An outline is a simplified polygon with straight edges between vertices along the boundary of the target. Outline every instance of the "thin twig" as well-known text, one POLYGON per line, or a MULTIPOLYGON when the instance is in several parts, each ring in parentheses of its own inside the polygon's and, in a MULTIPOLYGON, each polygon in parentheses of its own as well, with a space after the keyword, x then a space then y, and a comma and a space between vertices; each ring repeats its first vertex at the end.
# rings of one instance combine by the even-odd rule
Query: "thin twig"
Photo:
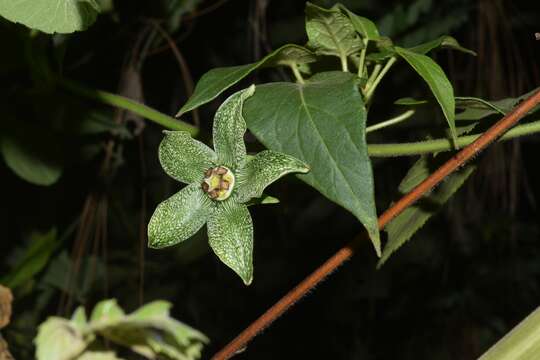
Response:
MULTIPOLYGON (((437 185, 447 176, 459 168, 494 141, 515 124, 540 102, 540 90, 523 102, 509 114, 496 123, 474 142, 459 152, 444 164, 410 192, 404 196, 380 216, 378 220, 379 229, 383 229, 390 221, 415 202, 437 185)), ((335 270, 354 255, 358 238, 355 238, 352 242, 343 247, 324 263, 250 325, 220 351, 213 356, 212 360, 226 360, 233 356, 263 330, 269 326, 280 316, 335 270)))

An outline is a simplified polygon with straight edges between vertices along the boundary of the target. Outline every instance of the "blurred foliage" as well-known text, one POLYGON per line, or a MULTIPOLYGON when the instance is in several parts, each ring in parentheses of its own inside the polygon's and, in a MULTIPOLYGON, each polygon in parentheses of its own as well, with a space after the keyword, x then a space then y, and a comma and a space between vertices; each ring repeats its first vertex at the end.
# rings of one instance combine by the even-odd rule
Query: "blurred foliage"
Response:
MULTIPOLYGON (((145 225, 156 204, 179 189, 161 170, 156 155, 162 129, 130 113, 85 100, 57 86, 56 77, 70 78, 97 89, 105 89, 145 103, 167 114, 174 114, 190 96, 193 80, 215 67, 252 63, 285 43, 306 43, 302 2, 278 0, 208 1, 124 1, 98 1, 103 10, 90 30, 69 35, 46 35, 0 19, 0 40, 3 47, 0 62, 1 99, 0 147, 4 161, 0 162, 1 200, 0 283, 10 284, 14 293, 14 317, 2 333, 16 359, 33 358, 38 325, 53 315, 67 317, 78 304, 90 308, 103 298, 115 298, 131 311, 153 299, 165 299, 175 304, 173 315, 212 338, 203 355, 208 357, 360 230, 356 218, 294 179, 271 186, 283 205, 254 208, 256 280, 249 289, 210 256, 204 231, 168 253, 146 249, 145 225), (177 53, 159 29, 163 29, 177 45, 177 53)), ((254 342, 237 358, 428 359, 475 359, 536 307, 540 296, 539 199, 538 140, 533 137, 498 146, 480 158, 468 184, 380 270, 375 270, 377 260, 366 241, 355 258, 254 342)), ((406 47, 450 33, 464 46, 478 52, 478 58, 442 51, 435 56, 450 75, 456 94, 494 99, 520 96, 540 84, 537 65, 540 49, 533 35, 537 30, 539 4, 525 1, 481 0, 353 1, 341 1, 354 12, 375 20, 383 36, 392 36, 397 45, 406 47)), ((374 100, 369 117, 375 121, 394 115, 389 104, 405 96, 423 99, 429 91, 412 73, 395 68, 380 90, 386 96, 374 100)), ((374 159, 378 211, 396 199, 398 184, 417 159, 374 159)), ((418 107, 415 119, 392 129, 383 139, 397 142, 423 139, 446 122, 432 103, 418 107)), ((225 98, 221 95, 187 119, 209 134, 216 106, 225 98)), ((237 89, 254 82, 289 80, 285 71, 264 69, 240 80, 237 89)), ((260 150, 260 146, 250 134, 246 139, 251 150, 260 150)), ((382 142, 381 134, 372 133, 367 141, 382 142)), ((330 0, 314 2, 327 8, 335 3, 330 0)))

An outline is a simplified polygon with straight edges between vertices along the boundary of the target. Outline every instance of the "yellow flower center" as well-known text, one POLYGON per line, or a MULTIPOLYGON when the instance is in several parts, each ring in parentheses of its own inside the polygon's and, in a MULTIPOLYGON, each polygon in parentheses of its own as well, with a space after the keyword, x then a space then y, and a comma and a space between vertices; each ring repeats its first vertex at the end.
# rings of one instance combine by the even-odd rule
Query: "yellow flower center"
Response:
POLYGON ((235 177, 231 170, 226 167, 222 166, 217 167, 208 169, 203 176, 205 176, 201 185, 203 191, 208 194, 211 199, 221 201, 226 200, 231 194, 234 187, 235 181, 235 177))

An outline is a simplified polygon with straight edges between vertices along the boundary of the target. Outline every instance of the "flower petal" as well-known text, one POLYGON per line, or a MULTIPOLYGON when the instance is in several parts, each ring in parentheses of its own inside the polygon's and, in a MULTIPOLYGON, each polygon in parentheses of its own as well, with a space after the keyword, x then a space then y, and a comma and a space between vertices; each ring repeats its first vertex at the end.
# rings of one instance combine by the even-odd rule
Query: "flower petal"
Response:
POLYGON ((246 285, 251 284, 253 277, 253 225, 252 220, 246 205, 236 203, 232 201, 226 201, 218 205, 208 221, 208 231, 209 243, 214 252, 222 262, 238 274, 243 280, 246 285))
POLYGON ((204 194, 199 184, 192 184, 187 186, 171 197, 159 204, 154 213, 149 223, 148 228, 149 247, 154 248, 160 248, 175 245, 187 239, 196 233, 206 222, 212 210, 213 204, 206 194, 204 194))
POLYGON ((205 170, 213 166, 217 158, 213 150, 204 144, 192 138, 189 133, 182 131, 164 131, 165 135, 159 147, 159 159, 163 168, 168 175, 181 182, 188 184, 202 181, 205 170))
POLYGON ((244 142, 244 135, 246 131, 246 124, 242 114, 243 102, 255 92, 255 86, 253 85, 248 88, 238 92, 232 95, 220 106, 215 115, 213 127, 213 136, 214 148, 217 154, 220 164, 228 167, 234 171, 245 162, 246 150, 244 142))
POLYGON ((269 185, 286 174, 296 172, 305 173, 309 171, 309 166, 294 157, 283 153, 267 150, 261 152, 247 162, 243 168, 238 171, 237 176, 237 201, 242 202, 247 202, 248 200, 262 196, 264 189, 269 185))

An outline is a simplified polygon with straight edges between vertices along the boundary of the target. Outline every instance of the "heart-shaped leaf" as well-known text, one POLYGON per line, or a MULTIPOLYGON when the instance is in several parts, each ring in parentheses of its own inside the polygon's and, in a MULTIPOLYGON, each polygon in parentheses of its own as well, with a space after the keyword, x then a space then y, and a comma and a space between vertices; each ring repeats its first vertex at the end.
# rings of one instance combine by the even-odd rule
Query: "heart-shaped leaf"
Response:
POLYGON ((98 4, 95 0, 36 0, 26 1, 0 0, 0 15, 11 21, 23 24, 31 28, 39 30, 48 33, 71 33, 77 31, 84 30, 94 23, 100 8, 98 4))
POLYGON ((230 87, 234 85, 251 73, 253 71, 261 67, 286 66, 297 66, 315 61, 316 57, 313 53, 304 47, 292 44, 288 44, 277 49, 259 61, 248 64, 236 66, 215 68, 204 74, 198 82, 192 95, 188 101, 183 105, 176 116, 178 117, 189 111, 209 102, 214 99, 230 87))
POLYGON ((282 82, 259 85, 254 95, 245 102, 244 115, 249 128, 262 143, 272 150, 292 155, 310 165, 311 173, 298 176, 328 198, 352 212, 367 229, 378 254, 380 248, 371 164, 367 151, 365 136, 366 111, 353 74, 341 72, 327 72, 317 74, 303 84, 298 84, 282 82))
POLYGON ((396 53, 408 62, 413 68, 426 82, 430 88, 438 102, 448 123, 452 137, 455 143, 457 136, 455 126, 455 103, 453 87, 442 69, 434 60, 427 56, 399 47, 395 47, 396 53))

